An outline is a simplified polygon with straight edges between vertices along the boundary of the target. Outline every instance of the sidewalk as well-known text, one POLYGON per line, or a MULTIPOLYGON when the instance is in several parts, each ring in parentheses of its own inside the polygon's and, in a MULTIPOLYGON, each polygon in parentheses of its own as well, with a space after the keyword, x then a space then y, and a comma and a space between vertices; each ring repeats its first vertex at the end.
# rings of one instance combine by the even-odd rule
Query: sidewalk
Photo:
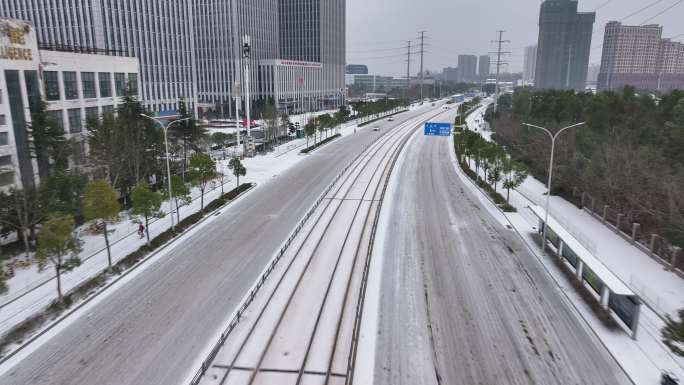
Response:
MULTIPOLYGON (((549 213, 624 283, 639 295, 644 302, 636 341, 631 339, 624 331, 609 329, 600 321, 551 258, 543 256, 540 245, 533 238, 537 231, 538 219, 527 207, 533 204, 544 206, 546 186, 532 177, 528 178, 516 191, 511 190, 510 203, 518 209, 518 213, 500 213, 471 182, 467 183, 494 215, 505 225, 512 226, 539 258, 566 296, 606 347, 636 384, 658 384, 661 370, 670 370, 684 380, 684 358, 675 356, 660 340, 660 330, 664 326, 663 315, 674 315, 678 309, 684 308, 684 280, 623 239, 589 214, 559 197, 551 196, 549 213)), ((484 109, 480 109, 467 118, 470 127, 477 127, 475 121, 484 109)), ((464 179, 469 178, 457 167, 459 175, 464 179)), ((492 136, 489 131, 484 137, 489 140, 492 136)))
MULTIPOLYGON (((54 278, 54 269, 49 268, 39 273, 35 263, 28 268, 15 270, 15 276, 8 280, 9 291, 0 296, 0 336, 10 330, 13 326, 44 309, 56 298, 56 282, 54 278)), ((239 178, 241 183, 257 183, 257 188, 269 180, 279 175, 306 157, 298 153, 306 144, 306 139, 297 139, 278 146, 275 150, 265 155, 245 159, 244 163, 247 170, 247 176, 239 178)), ((83 250, 80 255, 82 264, 74 270, 62 275, 62 289, 64 294, 107 268, 107 257, 103 234, 91 235, 86 233, 86 227, 82 226, 78 231, 83 242, 83 250)), ((121 222, 107 227, 112 232, 109 236, 113 264, 145 244, 145 239, 140 239, 137 234, 138 224, 133 222, 127 213, 122 213, 121 222)), ((225 193, 237 186, 228 166, 229 159, 217 161, 217 171, 227 174, 223 180, 225 193)), ((180 208, 181 220, 200 210, 200 189, 193 188, 191 193, 193 200, 191 204, 180 208)), ((149 227, 151 239, 170 228, 170 219, 168 214, 162 218, 151 221, 149 227)), ((204 195, 205 205, 221 195, 220 179, 211 183, 204 195)), ((357 129, 357 123, 353 121, 341 125, 340 132, 343 136, 351 134, 357 129)), ((170 209, 168 202, 163 202, 161 212, 168 213, 170 209)))

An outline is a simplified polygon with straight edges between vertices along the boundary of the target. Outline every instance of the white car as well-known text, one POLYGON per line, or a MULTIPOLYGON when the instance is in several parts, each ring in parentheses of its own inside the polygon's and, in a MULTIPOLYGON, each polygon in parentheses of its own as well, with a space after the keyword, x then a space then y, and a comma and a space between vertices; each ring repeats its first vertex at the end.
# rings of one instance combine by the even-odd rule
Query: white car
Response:
POLYGON ((371 129, 373 129, 373 131, 380 131, 380 127, 379 126, 375 126, 371 129))
POLYGON ((393 117, 389 117, 387 120, 387 121, 392 122, 394 121, 394 118, 393 117))

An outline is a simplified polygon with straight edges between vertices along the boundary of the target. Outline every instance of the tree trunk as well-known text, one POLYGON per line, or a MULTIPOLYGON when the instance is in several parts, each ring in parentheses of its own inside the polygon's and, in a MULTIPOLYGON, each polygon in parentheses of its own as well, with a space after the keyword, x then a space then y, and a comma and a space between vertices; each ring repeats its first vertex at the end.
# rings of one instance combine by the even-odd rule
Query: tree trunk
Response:
POLYGON ((238 173, 237 178, 237 187, 241 186, 240 185, 239 179, 240 177, 238 173))
POLYGON ((507 191, 507 197, 506 199, 508 204, 509 202, 510 192, 510 188, 508 188, 507 191))
POLYGON ((203 210, 204 194, 204 188, 202 188, 201 191, 201 211, 203 210))
POLYGON ((179 210, 178 199, 174 198, 176 210, 177 216, 177 223, 180 223, 180 217, 179 210))
POLYGON ((30 245, 29 240, 27 234, 27 229, 25 228, 20 229, 22 240, 24 244, 26 256, 27 259, 30 258, 30 245))
POLYGON ((110 269, 112 266, 112 262, 111 255, 110 246, 108 238, 107 225, 106 221, 103 221, 104 231, 103 230, 106 245, 108 261, 108 265, 110 269))
POLYGON ((147 245, 148 247, 152 244, 150 243, 149 226, 149 219, 147 215, 144 216, 145 222, 145 229, 147 241, 147 245))
POLYGON ((60 258, 57 258, 58 263, 56 264, 55 265, 56 278, 57 288, 58 298, 58 302, 61 302, 63 298, 61 287, 61 268, 60 264, 61 260, 61 256, 60 258))

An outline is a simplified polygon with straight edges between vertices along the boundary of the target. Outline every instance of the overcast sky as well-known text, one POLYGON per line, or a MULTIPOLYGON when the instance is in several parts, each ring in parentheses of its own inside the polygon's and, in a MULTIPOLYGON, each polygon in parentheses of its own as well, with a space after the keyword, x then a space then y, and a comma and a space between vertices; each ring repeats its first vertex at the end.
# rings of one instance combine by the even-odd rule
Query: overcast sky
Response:
MULTIPOLYGON (((426 42, 430 44, 426 49, 425 68, 439 71, 448 66, 457 66, 457 54, 483 55, 495 50, 495 45, 491 41, 497 38, 497 30, 505 30, 504 39, 512 42, 505 46, 507 51, 513 51, 506 59, 510 64, 510 71, 522 71, 523 47, 536 43, 538 35, 538 23, 540 0, 347 0, 347 63, 367 64, 372 74, 406 76, 406 47, 408 40, 417 45, 420 30, 426 30, 426 42)), ((626 24, 658 23, 664 26, 663 37, 680 36, 676 40, 684 41, 684 0, 579 0, 579 11, 597 11, 597 20, 594 27, 591 63, 600 64, 603 29, 608 21, 621 20, 626 24), (629 14, 635 15, 625 19, 629 14)), ((418 72, 419 55, 413 55, 411 74, 418 72)))

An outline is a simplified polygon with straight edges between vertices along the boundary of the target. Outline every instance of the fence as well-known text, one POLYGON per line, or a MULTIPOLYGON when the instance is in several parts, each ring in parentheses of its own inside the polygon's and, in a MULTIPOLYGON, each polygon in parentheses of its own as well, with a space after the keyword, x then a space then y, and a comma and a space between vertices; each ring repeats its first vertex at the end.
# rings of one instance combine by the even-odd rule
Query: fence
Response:
POLYGON ((658 234, 650 234, 643 232, 639 223, 633 222, 629 216, 611 207, 607 204, 598 200, 586 192, 578 194, 577 189, 573 189, 573 194, 572 201, 584 210, 591 214, 603 223, 636 247, 640 249, 660 263, 666 266, 681 277, 684 278, 684 258, 681 248, 672 244, 666 239, 658 234))

